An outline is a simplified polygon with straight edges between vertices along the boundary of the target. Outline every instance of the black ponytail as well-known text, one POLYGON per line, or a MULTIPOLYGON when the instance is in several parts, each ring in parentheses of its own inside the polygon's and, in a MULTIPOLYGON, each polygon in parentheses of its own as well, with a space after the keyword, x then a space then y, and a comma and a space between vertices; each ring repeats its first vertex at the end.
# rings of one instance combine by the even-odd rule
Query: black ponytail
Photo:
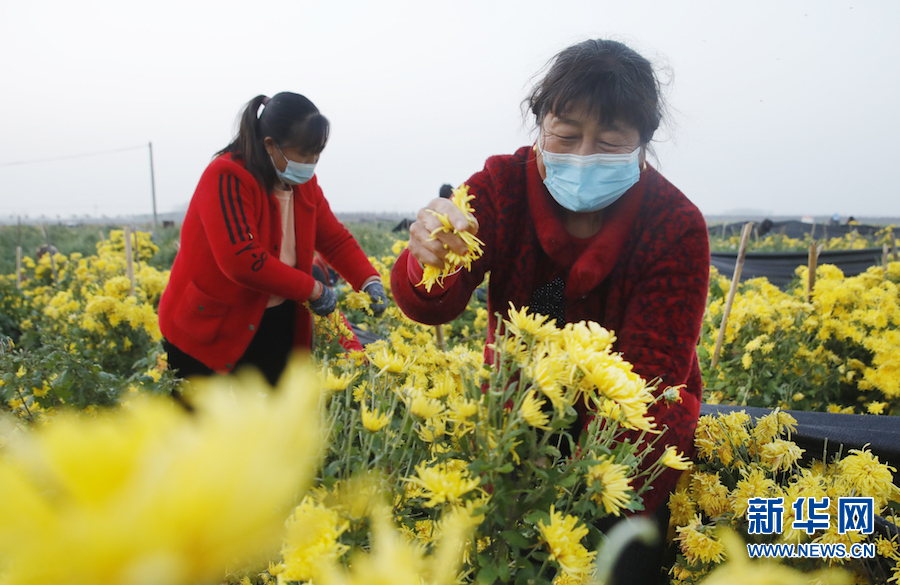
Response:
POLYGON ((228 153, 244 160, 247 169, 265 189, 267 193, 272 191, 277 179, 275 169, 264 144, 265 137, 271 137, 281 149, 294 148, 304 154, 313 155, 321 153, 327 142, 330 126, 328 120, 322 115, 311 101, 299 94, 281 91, 270 99, 260 94, 249 102, 241 115, 238 133, 230 144, 218 152, 216 156, 228 153), (262 106, 262 112, 257 114, 262 106))

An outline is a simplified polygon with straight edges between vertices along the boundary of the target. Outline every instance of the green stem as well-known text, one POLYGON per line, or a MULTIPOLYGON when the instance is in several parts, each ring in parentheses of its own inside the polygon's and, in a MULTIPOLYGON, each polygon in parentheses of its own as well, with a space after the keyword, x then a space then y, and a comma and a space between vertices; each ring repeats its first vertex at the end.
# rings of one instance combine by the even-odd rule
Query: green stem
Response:
POLYGON ((34 421, 34 417, 30 411, 27 405, 26 397, 22 393, 21 387, 17 387, 17 393, 22 401, 22 405, 26 412, 31 423, 35 422, 34 421))

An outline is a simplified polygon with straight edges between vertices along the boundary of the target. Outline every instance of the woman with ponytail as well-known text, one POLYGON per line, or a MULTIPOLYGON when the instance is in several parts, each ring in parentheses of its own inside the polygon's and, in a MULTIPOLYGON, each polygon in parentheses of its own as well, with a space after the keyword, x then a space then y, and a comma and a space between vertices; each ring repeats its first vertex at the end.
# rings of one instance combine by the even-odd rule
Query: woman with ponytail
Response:
POLYGON ((218 153, 202 175, 189 206, 181 231, 181 245, 159 307, 159 320, 170 367, 182 377, 232 372, 244 365, 256 366, 274 386, 293 349, 308 350, 311 344, 311 313, 323 316, 335 311, 336 293, 312 277, 312 263, 316 251, 355 288, 369 293, 376 316, 385 309, 387 300, 380 277, 350 233, 332 214, 313 171, 328 140, 329 122, 305 96, 284 91, 270 98, 260 95, 246 104, 236 138, 218 153))

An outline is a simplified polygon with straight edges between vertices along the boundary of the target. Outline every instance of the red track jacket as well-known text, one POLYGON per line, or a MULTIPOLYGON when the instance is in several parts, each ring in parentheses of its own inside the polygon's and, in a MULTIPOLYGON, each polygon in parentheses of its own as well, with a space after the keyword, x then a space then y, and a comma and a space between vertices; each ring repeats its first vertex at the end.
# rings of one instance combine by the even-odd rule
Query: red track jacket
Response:
MULTIPOLYGON (((217 371, 230 371, 248 346, 261 320, 270 296, 275 295, 304 303, 312 293, 315 281, 310 274, 316 249, 356 290, 367 279, 378 274, 352 236, 334 216, 314 176, 309 182, 293 187, 294 197, 297 268, 279 262, 279 245, 282 238, 279 203, 275 197, 268 194, 244 166, 243 161, 226 154, 213 160, 202 175, 187 212, 181 231, 181 246, 172 268, 170 279, 159 304, 159 321, 162 334, 177 347, 217 371)), ((299 303, 295 323, 295 348, 309 348, 311 334, 310 313, 299 303)))

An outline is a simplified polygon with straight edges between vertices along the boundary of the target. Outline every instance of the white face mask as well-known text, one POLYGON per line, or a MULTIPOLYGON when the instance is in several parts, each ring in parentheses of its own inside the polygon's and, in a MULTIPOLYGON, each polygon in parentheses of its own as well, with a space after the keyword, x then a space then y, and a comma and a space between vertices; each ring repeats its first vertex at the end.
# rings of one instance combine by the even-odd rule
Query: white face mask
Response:
POLYGON ((630 153, 622 154, 601 154, 583 155, 554 153, 543 150, 538 139, 539 146, 546 172, 544 183, 553 197, 562 207, 575 212, 590 212, 605 208, 612 204, 640 179, 639 161, 640 146, 630 153))
POLYGON ((270 156, 278 178, 283 182, 289 185, 296 185, 305 183, 313 177, 317 163, 299 163, 288 159, 277 145, 276 146, 279 152, 285 160, 287 164, 285 171, 280 171, 274 161, 270 156))

